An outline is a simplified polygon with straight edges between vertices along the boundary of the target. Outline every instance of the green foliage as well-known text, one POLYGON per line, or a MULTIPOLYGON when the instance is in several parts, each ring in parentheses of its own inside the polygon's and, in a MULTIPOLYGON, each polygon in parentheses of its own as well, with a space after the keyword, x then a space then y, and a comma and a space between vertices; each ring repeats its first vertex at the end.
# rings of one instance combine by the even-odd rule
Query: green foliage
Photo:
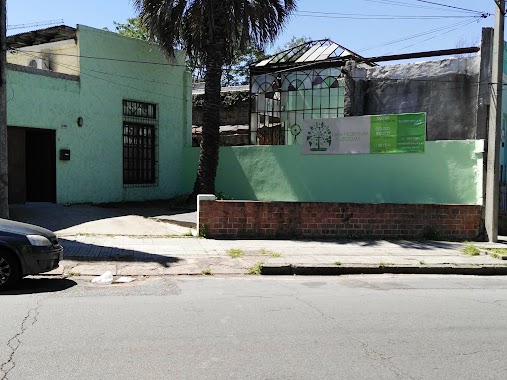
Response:
POLYGON ((148 30, 143 24, 139 17, 135 17, 131 18, 128 18, 126 23, 119 23, 113 20, 117 33, 126 37, 135 38, 143 40, 148 40, 150 36, 148 30))
POLYGON ((202 275, 212 275, 212 270, 209 266, 208 268, 203 269, 201 272, 202 275))
POLYGON ((461 251, 466 254, 471 256, 475 256, 480 255, 480 250, 472 243, 468 243, 466 247, 464 247, 461 251))
POLYGON ((230 86, 245 85, 249 84, 249 66, 267 57, 267 56, 263 49, 250 45, 242 51, 238 46, 235 51, 231 63, 226 66, 222 78, 222 86, 230 86))
POLYGON ((279 253, 276 253, 272 251, 266 249, 262 249, 261 248, 260 253, 264 255, 268 255, 274 258, 277 258, 283 256, 279 253))
POLYGON ((280 52, 292 49, 293 48, 311 41, 312 40, 310 37, 300 36, 302 37, 297 37, 293 36, 292 38, 281 47, 277 47, 275 50, 274 54, 280 53, 280 52))
POLYGON ((250 275, 260 275, 261 273, 262 267, 264 264, 264 262, 260 262, 258 263, 252 267, 248 269, 247 274, 250 275))
POLYGON ((244 254, 242 250, 240 249, 236 249, 230 248, 232 249, 227 250, 227 254, 232 258, 239 258, 244 256, 244 254))
POLYGON ((336 261, 334 264, 337 266, 341 266, 343 264, 339 261, 336 261))
POLYGON ((504 259, 504 257, 507 257, 507 248, 493 248, 485 247, 481 247, 479 248, 487 251, 490 252, 492 257, 500 259, 504 259))
POLYGON ((203 238, 206 238, 208 234, 208 228, 206 224, 202 224, 199 229, 199 236, 203 238))

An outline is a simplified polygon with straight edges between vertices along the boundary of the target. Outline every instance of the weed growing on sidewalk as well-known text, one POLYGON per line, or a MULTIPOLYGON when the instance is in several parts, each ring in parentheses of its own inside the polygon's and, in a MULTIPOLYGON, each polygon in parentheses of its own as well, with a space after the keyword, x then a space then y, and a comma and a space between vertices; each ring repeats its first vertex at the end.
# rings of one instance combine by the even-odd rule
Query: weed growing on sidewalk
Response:
POLYGON ((475 256, 480 255, 480 250, 472 243, 468 243, 466 247, 464 247, 461 251, 465 254, 472 256, 475 256))
POLYGON ((192 231, 190 228, 187 232, 182 235, 182 236, 187 237, 191 237, 193 236, 192 231))
POLYGON ((259 275, 261 274, 261 270, 264 263, 265 262, 260 262, 258 263, 252 267, 248 269, 247 274, 250 275, 259 275))
POLYGON ((391 266, 395 264, 391 263, 387 262, 389 263, 387 263, 381 262, 378 264, 379 268, 383 268, 387 266, 391 266))
POLYGON ((495 248, 481 247, 479 248, 487 251, 490 252, 492 257, 499 259, 506 259, 507 257, 507 248, 495 248))
POLYGON ((343 264, 339 261, 336 261, 334 264, 337 266, 341 266, 343 264))
POLYGON ((203 238, 206 238, 208 234, 208 228, 206 224, 202 224, 199 229, 199 236, 203 238))
POLYGON ((262 249, 261 248, 260 253, 264 255, 269 255, 274 258, 280 257, 283 256, 279 253, 276 253, 272 251, 266 249, 262 249))
POLYGON ((212 269, 209 267, 204 269, 201 272, 201 274, 206 276, 207 275, 212 275, 213 273, 212 274, 212 269))
POLYGON ((228 250, 227 249, 227 254, 232 258, 239 258, 244 256, 244 254, 242 250, 241 249, 237 249, 232 248, 228 250))
POLYGON ((69 277, 72 277, 81 276, 81 273, 77 272, 75 272, 71 271, 67 273, 68 278, 69 277))
POLYGON ((423 260, 421 260, 419 261, 420 265, 427 265, 427 263, 423 260))

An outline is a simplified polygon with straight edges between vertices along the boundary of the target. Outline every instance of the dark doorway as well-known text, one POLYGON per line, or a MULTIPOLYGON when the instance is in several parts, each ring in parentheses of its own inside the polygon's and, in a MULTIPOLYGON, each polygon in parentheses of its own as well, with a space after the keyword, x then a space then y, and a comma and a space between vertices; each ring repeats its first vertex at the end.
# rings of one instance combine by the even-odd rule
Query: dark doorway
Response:
POLYGON ((13 204, 17 203, 32 202, 56 202, 56 134, 54 130, 37 129, 9 127, 9 203, 13 204))

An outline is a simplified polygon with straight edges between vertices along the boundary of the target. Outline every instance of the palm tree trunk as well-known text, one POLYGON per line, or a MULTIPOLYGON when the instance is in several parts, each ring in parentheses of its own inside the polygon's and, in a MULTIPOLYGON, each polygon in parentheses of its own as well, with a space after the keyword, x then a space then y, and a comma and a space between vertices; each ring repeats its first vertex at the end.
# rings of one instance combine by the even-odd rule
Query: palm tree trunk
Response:
POLYGON ((191 197, 193 198, 199 194, 215 194, 215 182, 219 157, 220 133, 219 134, 220 120, 221 97, 220 94, 221 88, 222 68, 225 62, 224 53, 224 41, 223 36, 216 32, 217 38, 209 45, 205 65, 206 69, 205 78, 204 110, 203 117, 202 138, 200 146, 200 154, 196 179, 191 197))

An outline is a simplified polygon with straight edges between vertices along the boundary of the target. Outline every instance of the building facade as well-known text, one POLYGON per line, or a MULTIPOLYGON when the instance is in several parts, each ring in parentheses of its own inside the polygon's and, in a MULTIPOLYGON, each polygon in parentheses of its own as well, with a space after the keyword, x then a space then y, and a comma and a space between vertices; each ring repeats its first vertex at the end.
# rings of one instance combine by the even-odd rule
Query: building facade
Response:
POLYGON ((91 202, 95 203, 169 198, 183 192, 182 176, 183 164, 182 151, 184 146, 190 144, 191 78, 186 69, 182 55, 170 62, 156 46, 147 42, 122 36, 111 32, 79 25, 75 28, 60 26, 8 37, 8 66, 7 71, 8 101, 9 191, 10 203, 41 201, 64 203, 91 202))

